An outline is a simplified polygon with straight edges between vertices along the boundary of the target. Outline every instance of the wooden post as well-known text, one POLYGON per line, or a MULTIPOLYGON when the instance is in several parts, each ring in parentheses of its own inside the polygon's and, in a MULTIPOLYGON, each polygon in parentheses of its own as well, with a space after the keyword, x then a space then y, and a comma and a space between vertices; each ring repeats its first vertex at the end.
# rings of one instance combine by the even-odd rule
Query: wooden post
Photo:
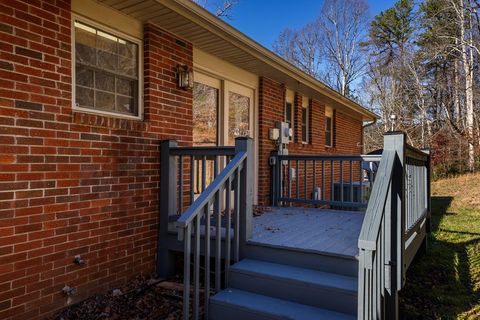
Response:
POLYGON ((168 238, 168 232, 169 216, 177 214, 177 203, 176 199, 177 183, 177 158, 170 156, 170 148, 177 147, 177 142, 172 140, 165 140, 161 142, 160 194, 160 205, 159 226, 159 230, 157 248, 157 257, 156 266, 157 274, 163 278, 168 278, 175 275, 175 255, 167 248, 168 238))
POLYGON ((390 279, 390 290, 385 291, 385 313, 388 319, 398 319, 399 315, 398 304, 398 292, 403 286, 405 279, 405 275, 406 267, 403 256, 405 241, 405 196, 404 192, 405 188, 405 152, 406 144, 405 133, 401 132, 390 132, 384 135, 384 150, 391 150, 396 152, 396 158, 394 164, 393 173, 391 181, 389 196, 387 202, 385 215, 386 249, 386 253, 391 253, 385 255, 385 269, 391 275, 386 274, 390 279))
POLYGON ((432 227, 431 222, 431 155, 430 150, 424 150, 425 153, 428 153, 428 155, 426 167, 426 183, 427 191, 426 189, 427 195, 427 209, 426 228, 427 234, 431 232, 432 227))
POLYGON ((240 176, 240 260, 245 256, 245 253, 246 242, 251 238, 253 226, 253 202, 254 166, 253 139, 248 137, 235 138, 235 152, 247 152, 247 155, 242 172, 240 176))

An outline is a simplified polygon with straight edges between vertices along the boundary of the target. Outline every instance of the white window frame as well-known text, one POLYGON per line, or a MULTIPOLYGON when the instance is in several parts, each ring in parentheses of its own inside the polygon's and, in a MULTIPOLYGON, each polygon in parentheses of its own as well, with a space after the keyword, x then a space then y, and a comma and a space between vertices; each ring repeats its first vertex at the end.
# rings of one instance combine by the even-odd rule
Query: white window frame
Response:
POLYGON ((144 78, 143 67, 143 40, 131 36, 126 34, 125 33, 101 24, 79 15, 72 14, 71 27, 72 49, 71 57, 72 65, 72 110, 87 113, 103 115, 111 117, 138 120, 143 120, 144 112, 143 89, 144 78), (137 100, 138 106, 137 105, 138 115, 130 115, 122 113, 113 112, 91 108, 85 108, 76 105, 76 71, 75 48, 75 21, 89 25, 100 30, 131 42, 137 44, 138 50, 138 96, 137 100))
POLYGON ((331 148, 333 147, 334 131, 334 116, 333 118, 334 113, 333 109, 330 107, 325 107, 325 146, 331 148), (326 137, 327 127, 327 119, 330 119, 331 123, 330 124, 330 141, 327 141, 326 137))
POLYGON ((301 135, 302 143, 307 145, 310 141, 310 130, 309 126, 310 108, 310 102, 308 97, 304 96, 302 96, 302 114, 301 135), (306 110, 306 119, 305 128, 306 134, 305 136, 306 140, 303 140, 303 126, 304 128, 303 119, 303 110, 306 110))

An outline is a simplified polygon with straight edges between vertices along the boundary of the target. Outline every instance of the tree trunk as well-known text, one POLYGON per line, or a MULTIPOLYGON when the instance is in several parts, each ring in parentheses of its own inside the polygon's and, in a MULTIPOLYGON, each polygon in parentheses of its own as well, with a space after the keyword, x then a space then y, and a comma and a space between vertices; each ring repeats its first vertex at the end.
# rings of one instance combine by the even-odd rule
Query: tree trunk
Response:
POLYGON ((465 76, 465 90, 466 124, 468 144, 468 162, 469 170, 473 172, 475 168, 474 132, 473 85, 473 51, 467 46, 467 42, 471 45, 471 36, 466 36, 466 30, 465 10, 463 0, 460 0, 459 15, 459 23, 462 59, 465 76))

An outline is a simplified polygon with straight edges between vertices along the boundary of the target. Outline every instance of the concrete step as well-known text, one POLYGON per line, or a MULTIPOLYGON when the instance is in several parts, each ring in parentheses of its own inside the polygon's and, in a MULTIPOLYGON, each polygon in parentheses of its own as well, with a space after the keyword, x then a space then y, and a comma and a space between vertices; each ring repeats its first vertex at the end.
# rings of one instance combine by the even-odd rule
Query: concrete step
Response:
POLYGON ((244 253, 244 257, 248 259, 257 260, 288 265, 344 275, 352 277, 358 277, 358 260, 356 256, 342 255, 325 252, 321 252, 295 248, 282 247, 257 243, 248 241, 244 253))
POLYGON ((209 320, 272 320, 276 319, 309 320, 353 320, 357 318, 352 315, 339 313, 323 309, 257 294, 233 288, 228 288, 214 295, 210 301, 209 320))
POLYGON ((287 265, 255 260, 245 259, 230 267, 229 286, 235 288, 259 294, 312 306, 355 315, 357 311, 357 279, 353 277, 287 265))

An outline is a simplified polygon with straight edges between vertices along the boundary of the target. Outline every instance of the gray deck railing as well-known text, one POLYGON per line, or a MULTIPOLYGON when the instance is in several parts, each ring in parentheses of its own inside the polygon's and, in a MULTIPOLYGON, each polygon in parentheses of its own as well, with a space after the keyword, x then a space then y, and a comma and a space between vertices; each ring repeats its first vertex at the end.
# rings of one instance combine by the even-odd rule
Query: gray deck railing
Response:
POLYGON ((363 162, 379 161, 380 157, 376 156, 347 156, 297 155, 285 155, 271 154, 270 161, 272 169, 271 201, 273 206, 277 206, 281 204, 298 203, 313 205, 327 205, 331 207, 348 208, 365 208, 367 205, 370 187, 373 182, 373 175, 367 175, 372 179, 365 179, 364 175, 363 162))
POLYGON ((240 260, 244 243, 251 236, 253 201, 253 157, 252 139, 248 138, 237 138, 235 147, 178 147, 169 143, 162 148, 162 160, 164 149, 171 163, 170 168, 175 167, 183 168, 182 157, 190 157, 188 172, 173 170, 162 169, 169 177, 170 187, 165 187, 170 195, 168 212, 173 213, 177 219, 175 223, 178 231, 178 240, 183 242, 184 266, 183 319, 190 319, 190 309, 194 320, 199 318, 201 301, 200 294, 200 274, 201 254, 203 258, 203 282, 204 308, 205 318, 208 318, 208 307, 212 283, 214 292, 220 291, 228 282, 228 270, 231 263, 240 260), (194 171, 196 170, 194 158, 200 158, 202 163, 201 178, 201 189, 198 195, 194 190, 194 171), (186 187, 189 195, 188 208, 182 212, 184 201, 183 197, 185 186, 182 181, 184 175, 190 176, 190 188, 186 187), (206 161, 214 161, 214 175, 211 182, 207 184, 206 161), (220 171, 221 161, 218 157, 227 157, 220 171), (192 308, 190 308, 190 295, 192 289, 192 308), (211 258, 214 258, 214 268, 211 268, 211 258), (213 282, 210 277, 213 271, 213 282), (214 254, 210 254, 213 247, 214 254), (175 182, 178 176, 179 183, 175 182), (180 210, 176 208, 177 203, 180 210))
POLYGON ((358 319, 398 319, 398 292, 404 285, 406 272, 413 258, 422 244, 425 243, 430 217, 430 167, 429 154, 416 149, 406 144, 404 133, 393 132, 385 135, 384 140, 384 147, 382 157, 366 212, 359 239, 358 319))

